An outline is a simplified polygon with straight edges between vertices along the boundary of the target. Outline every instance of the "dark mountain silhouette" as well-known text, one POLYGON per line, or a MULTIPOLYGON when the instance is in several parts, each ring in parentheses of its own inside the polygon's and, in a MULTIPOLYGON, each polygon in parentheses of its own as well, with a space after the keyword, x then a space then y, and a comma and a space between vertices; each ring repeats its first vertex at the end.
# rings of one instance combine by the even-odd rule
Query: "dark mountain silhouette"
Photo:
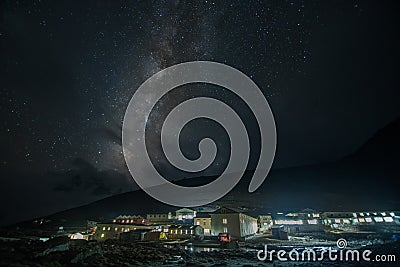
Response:
MULTIPOLYGON (((271 172, 261 187, 255 192, 250 194, 247 190, 252 175, 252 171, 247 171, 237 186, 228 195, 212 204, 246 208, 250 214, 259 214, 267 212, 282 211, 286 212, 310 208, 321 211, 328 210, 400 210, 399 190, 397 185, 399 176, 400 126, 400 118, 379 131, 354 153, 337 162, 275 170, 271 172)), ((178 208, 161 203, 149 196, 142 189, 109 197, 93 203, 54 214, 47 217, 56 225, 84 225, 86 220, 96 220, 107 221, 121 214, 141 214, 173 211, 178 208)), ((180 185, 206 184, 216 177, 198 177, 179 181, 180 185)))

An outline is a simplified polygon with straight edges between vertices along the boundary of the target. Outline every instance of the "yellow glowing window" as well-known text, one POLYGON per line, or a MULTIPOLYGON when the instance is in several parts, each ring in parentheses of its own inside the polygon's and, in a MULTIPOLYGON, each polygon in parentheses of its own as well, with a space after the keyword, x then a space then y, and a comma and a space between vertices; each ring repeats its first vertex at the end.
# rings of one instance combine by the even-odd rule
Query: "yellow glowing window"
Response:
POLYGON ((223 224, 227 224, 227 218, 223 218, 222 221, 223 224))

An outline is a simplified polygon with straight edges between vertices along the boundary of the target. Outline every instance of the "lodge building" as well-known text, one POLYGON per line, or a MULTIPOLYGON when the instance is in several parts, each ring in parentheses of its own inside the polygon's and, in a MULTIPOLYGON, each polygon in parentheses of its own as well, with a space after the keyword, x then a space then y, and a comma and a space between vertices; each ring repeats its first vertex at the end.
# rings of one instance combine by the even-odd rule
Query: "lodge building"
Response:
POLYGON ((222 207, 211 214, 211 235, 218 235, 221 233, 229 233, 233 238, 242 239, 242 240, 255 234, 258 230, 257 223, 257 219, 243 213, 242 211, 231 208, 222 207))

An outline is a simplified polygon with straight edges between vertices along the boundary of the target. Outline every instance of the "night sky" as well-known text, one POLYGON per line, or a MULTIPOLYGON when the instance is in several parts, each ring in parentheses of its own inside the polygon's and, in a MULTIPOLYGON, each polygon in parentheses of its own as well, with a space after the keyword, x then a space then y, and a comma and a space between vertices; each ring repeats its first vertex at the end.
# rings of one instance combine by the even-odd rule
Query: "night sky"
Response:
MULTIPOLYGON (((121 126, 126 107, 135 90, 150 76, 169 66, 186 61, 205 60, 220 62, 237 68, 253 79, 267 98, 274 114, 278 133, 278 143, 274 169, 335 161, 356 150, 379 129, 400 115, 399 65, 398 1, 298 1, 190 1, 2 1, 0 5, 0 18, 1 184, 1 221, 10 221, 37 216, 79 205, 137 188, 127 170, 121 148, 121 126)), ((232 94, 209 85, 187 85, 173 91, 159 102, 148 120, 147 144, 156 168, 172 180, 190 176, 168 165, 162 153, 159 141, 159 132, 163 119, 176 104, 196 96, 213 96, 228 103, 239 112, 250 132, 253 152, 247 169, 253 169, 257 161, 257 127, 247 107, 232 94)), ((222 172, 229 154, 227 137, 221 127, 208 120, 197 120, 183 130, 181 148, 190 159, 198 157, 197 144, 203 136, 212 136, 217 142, 219 153, 215 162, 208 170, 196 175, 213 175, 222 172)))

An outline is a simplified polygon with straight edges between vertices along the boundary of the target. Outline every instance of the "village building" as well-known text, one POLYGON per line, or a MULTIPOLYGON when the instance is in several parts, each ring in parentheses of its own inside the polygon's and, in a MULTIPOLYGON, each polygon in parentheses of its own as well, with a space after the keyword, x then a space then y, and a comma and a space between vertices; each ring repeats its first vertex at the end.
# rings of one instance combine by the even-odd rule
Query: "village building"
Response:
POLYGON ((196 216, 194 219, 194 225, 199 225, 203 227, 204 229, 204 235, 207 236, 211 235, 211 217, 210 213, 202 212, 198 212, 197 211, 196 216))
POLYGON ((272 216, 270 215, 260 215, 257 217, 258 231, 260 233, 264 233, 272 229, 273 223, 272 216))
POLYGON ((324 231, 324 226, 323 226, 320 214, 314 211, 315 210, 306 209, 299 212, 294 212, 285 214, 281 213, 277 213, 272 216, 274 226, 283 226, 284 231, 291 233, 297 233, 302 232, 300 233, 315 232, 320 232, 324 231))
POLYGON ((109 239, 120 239, 121 233, 132 231, 140 229, 143 229, 152 230, 156 228, 153 226, 144 225, 115 223, 98 223, 94 237, 96 240, 103 241, 109 239))
POLYGON ((271 231, 272 237, 276 239, 284 240, 288 240, 288 232, 285 230, 283 225, 278 225, 280 226, 272 226, 271 231))
POLYGON ((168 232, 168 239, 174 240, 175 239, 197 239, 202 240, 204 237, 204 228, 199 225, 174 225, 169 227, 168 232))
POLYGON ((69 234, 68 237, 73 240, 89 240, 90 236, 89 234, 85 234, 78 232, 77 233, 69 234))
POLYGON ((245 214, 241 211, 230 208, 222 207, 211 214, 211 235, 215 235, 217 236, 221 233, 228 233, 234 238, 240 239, 244 239, 255 234, 257 231, 257 219, 245 214))
POLYGON ((192 220, 196 215, 196 211, 187 208, 183 208, 176 211, 176 219, 179 220, 192 220))
POLYGON ((167 223, 171 222, 172 218, 172 214, 170 212, 168 213, 163 213, 147 214, 146 217, 147 221, 152 224, 167 223))
POLYGON ((112 221, 115 223, 120 223, 125 224, 123 223, 130 224, 136 224, 145 225, 149 224, 148 220, 140 216, 130 215, 121 215, 119 216, 112 221))
POLYGON ((328 227, 335 229, 338 229, 346 231, 372 231, 376 232, 383 231, 400 231, 400 212, 394 211, 371 211, 343 212, 337 211, 339 212, 325 212, 321 215, 323 223, 328 227))

